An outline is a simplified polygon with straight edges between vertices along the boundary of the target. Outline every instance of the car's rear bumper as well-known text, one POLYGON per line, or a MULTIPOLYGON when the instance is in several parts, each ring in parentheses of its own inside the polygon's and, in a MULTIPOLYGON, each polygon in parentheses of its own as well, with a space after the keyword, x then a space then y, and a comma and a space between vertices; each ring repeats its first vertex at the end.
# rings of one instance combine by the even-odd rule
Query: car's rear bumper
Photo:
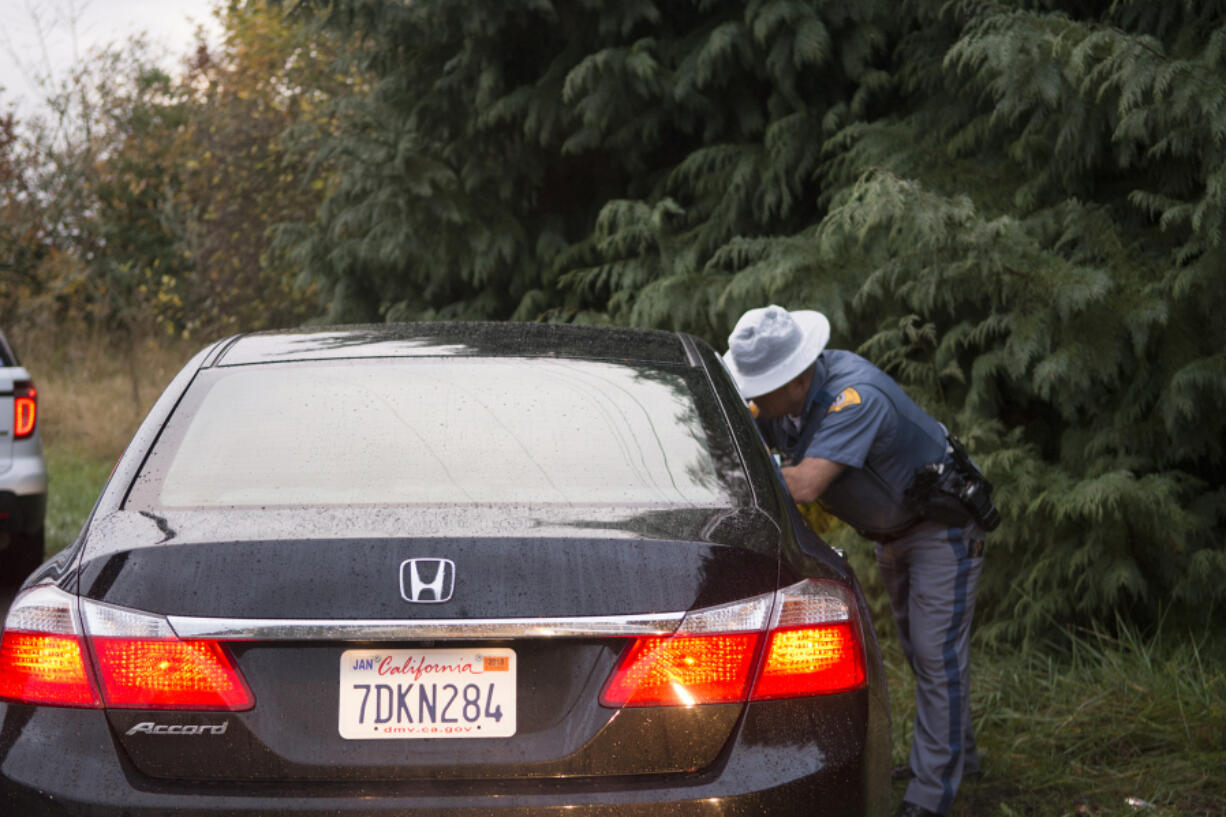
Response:
MULTIPOLYGON (((721 815, 882 815, 889 808, 889 726, 863 690, 846 703, 861 717, 814 717, 811 730, 795 728, 806 710, 783 700, 750 705, 731 745, 711 768, 693 773, 627 777, 481 781, 428 781, 418 780, 312 784, 179 783, 148 778, 132 767, 115 741, 102 712, 0 704, 0 813, 37 817, 90 814, 99 817, 240 817, 244 815, 349 815, 367 817, 408 814, 444 817, 571 815, 590 817, 721 815)), ((166 751, 190 751, 190 741, 168 739, 166 751)))
POLYGON ((21 494, 6 490, 0 490, 0 533, 34 533, 43 527, 47 500, 44 479, 42 492, 37 493, 21 494))

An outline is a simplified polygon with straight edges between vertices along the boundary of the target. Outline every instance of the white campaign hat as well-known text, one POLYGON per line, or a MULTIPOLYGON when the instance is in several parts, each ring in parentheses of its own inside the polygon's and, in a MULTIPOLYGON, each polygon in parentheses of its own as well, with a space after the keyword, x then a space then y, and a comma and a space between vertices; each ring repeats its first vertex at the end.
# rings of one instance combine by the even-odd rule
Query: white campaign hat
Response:
POLYGON ((788 383, 814 363, 827 344, 830 334, 829 321, 822 313, 810 310, 789 311, 775 305, 749 310, 739 319, 728 340, 729 349, 723 358, 742 396, 749 399, 769 393, 788 383))

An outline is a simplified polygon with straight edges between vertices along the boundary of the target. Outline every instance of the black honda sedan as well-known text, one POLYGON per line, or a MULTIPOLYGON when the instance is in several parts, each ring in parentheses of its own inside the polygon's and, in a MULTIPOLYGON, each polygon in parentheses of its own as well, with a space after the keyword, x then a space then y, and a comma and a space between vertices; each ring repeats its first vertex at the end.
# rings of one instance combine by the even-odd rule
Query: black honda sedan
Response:
POLYGON ((747 411, 713 350, 693 337, 660 332, 512 324, 415 324, 242 335, 201 351, 169 385, 117 465, 79 539, 29 578, 7 615, 0 652, 0 814, 40 815, 746 815, 881 814, 889 798, 888 704, 873 630, 852 570, 799 521, 747 411))

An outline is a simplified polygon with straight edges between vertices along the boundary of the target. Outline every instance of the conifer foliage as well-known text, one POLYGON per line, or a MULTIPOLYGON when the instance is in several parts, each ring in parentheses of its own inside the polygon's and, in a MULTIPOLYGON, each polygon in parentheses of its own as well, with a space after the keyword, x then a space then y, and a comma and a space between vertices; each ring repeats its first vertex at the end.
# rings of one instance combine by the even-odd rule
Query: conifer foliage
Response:
POLYGON ((1121 0, 905 1, 540 0, 302 0, 298 11, 349 37, 371 87, 337 103, 338 131, 317 153, 339 171, 317 223, 282 229, 281 242, 328 295, 333 319, 507 318, 624 323, 695 331, 722 348, 730 325, 745 308, 770 302, 825 310, 835 325, 833 345, 859 350, 884 367, 965 440, 995 483, 1005 523, 992 538, 980 603, 989 636, 1018 637, 1060 623, 1127 618, 1144 624, 1166 611, 1200 618, 1226 599, 1226 306, 1226 10, 1221 2, 1121 0))

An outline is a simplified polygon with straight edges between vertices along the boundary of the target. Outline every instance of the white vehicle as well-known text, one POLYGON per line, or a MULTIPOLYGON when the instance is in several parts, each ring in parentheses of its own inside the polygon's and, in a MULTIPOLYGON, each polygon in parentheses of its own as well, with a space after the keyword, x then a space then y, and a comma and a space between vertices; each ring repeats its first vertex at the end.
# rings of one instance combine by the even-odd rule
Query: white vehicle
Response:
POLYGON ((4 336, 0 331, 0 582, 18 584, 43 561, 44 543, 44 522, 47 493, 47 474, 39 435, 37 391, 29 374, 20 364, 4 336))

